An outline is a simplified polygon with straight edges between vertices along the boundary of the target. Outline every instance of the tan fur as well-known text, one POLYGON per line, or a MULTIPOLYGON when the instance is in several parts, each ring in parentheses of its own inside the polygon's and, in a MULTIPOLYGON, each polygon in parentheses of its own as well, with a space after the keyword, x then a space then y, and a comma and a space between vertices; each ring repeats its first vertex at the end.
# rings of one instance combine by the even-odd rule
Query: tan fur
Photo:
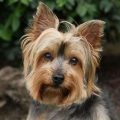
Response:
POLYGON ((69 26, 68 28, 68 32, 64 33, 59 31, 58 30, 60 24, 58 19, 47 6, 42 3, 41 3, 38 8, 32 24, 23 38, 22 46, 24 61, 24 69, 27 88, 29 90, 30 94, 33 98, 34 99, 42 103, 49 104, 55 104, 59 106, 65 106, 69 105, 73 103, 81 103, 84 101, 93 94, 97 95, 100 91, 100 90, 94 83, 94 79, 97 66, 98 68, 99 62, 99 53, 101 50, 101 38, 100 38, 103 32, 103 28, 104 22, 99 20, 94 20, 86 22, 77 27, 68 22, 64 21, 62 22, 69 26), (65 75, 65 79, 63 84, 58 88, 57 89, 53 87, 53 85, 51 77, 56 68, 54 64, 56 63, 57 54, 58 50, 59 47, 62 42, 66 44, 65 53, 65 60, 63 63, 65 75), (43 57, 44 53, 45 53, 48 52, 52 53, 54 60, 51 62, 46 62, 43 57), (80 63, 73 67, 73 66, 69 65, 67 60, 68 60, 72 57, 77 57, 80 63), (87 84, 86 86, 84 83, 84 77, 88 83, 87 84), (65 93, 66 91, 67 95, 65 97, 65 93))

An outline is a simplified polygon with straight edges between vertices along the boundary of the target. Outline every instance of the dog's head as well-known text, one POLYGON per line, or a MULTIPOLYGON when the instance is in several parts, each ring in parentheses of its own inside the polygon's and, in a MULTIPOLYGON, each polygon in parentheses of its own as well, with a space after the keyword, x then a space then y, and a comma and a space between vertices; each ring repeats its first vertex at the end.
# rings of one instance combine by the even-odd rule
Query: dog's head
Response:
POLYGON ((92 20, 84 23, 76 27, 72 24, 68 22, 64 21, 60 23, 56 16, 47 6, 42 3, 39 4, 36 15, 34 17, 32 24, 28 30, 27 28, 27 32, 24 36, 24 39, 22 43, 22 47, 24 60, 24 65, 26 84, 31 96, 36 100, 46 104, 69 105, 73 103, 80 103, 87 99, 87 98, 93 94, 97 94, 99 92, 99 88, 94 84, 94 80, 96 68, 99 63, 99 53, 101 50, 101 38, 103 31, 104 22, 99 20, 92 20), (61 23, 66 24, 66 32, 62 32, 62 30, 59 30, 61 23))

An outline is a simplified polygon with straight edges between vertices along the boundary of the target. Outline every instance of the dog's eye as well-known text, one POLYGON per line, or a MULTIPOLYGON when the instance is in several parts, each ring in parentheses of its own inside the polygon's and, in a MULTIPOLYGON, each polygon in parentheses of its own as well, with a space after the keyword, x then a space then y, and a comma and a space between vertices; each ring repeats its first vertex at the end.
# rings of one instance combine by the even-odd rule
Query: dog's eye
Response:
POLYGON ((78 59, 75 57, 74 57, 70 59, 69 63, 72 65, 76 65, 78 63, 78 59))
POLYGON ((45 60, 50 61, 52 61, 53 57, 52 57, 51 53, 48 52, 44 54, 44 56, 45 60))

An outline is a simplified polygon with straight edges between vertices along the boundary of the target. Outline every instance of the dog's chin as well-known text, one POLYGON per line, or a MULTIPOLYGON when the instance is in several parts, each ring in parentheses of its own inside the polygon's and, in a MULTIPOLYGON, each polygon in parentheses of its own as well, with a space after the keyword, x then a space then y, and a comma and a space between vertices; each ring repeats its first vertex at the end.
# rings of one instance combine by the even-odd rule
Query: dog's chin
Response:
POLYGON ((40 101, 45 104, 47 104, 60 105, 64 104, 64 102, 67 98, 69 96, 70 92, 67 88, 59 86, 57 87, 53 85, 42 85, 40 91, 40 101))

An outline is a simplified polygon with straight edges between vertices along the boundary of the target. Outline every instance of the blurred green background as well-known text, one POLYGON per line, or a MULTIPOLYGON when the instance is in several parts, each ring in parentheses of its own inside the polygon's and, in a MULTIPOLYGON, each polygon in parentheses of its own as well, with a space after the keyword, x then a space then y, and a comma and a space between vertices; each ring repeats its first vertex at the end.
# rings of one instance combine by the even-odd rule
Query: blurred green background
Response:
MULTIPOLYGON (((57 15, 59 19, 64 20, 64 19, 69 21, 77 25, 85 21, 92 19, 100 19, 105 21, 106 22, 105 33, 105 38, 108 44, 109 43, 119 43, 120 39, 120 0, 41 0, 42 1, 50 7, 57 15)), ((14 66, 21 65, 21 57, 20 42, 20 38, 24 33, 24 31, 28 24, 31 20, 33 15, 33 13, 35 13, 39 0, 0 0, 0 61, 1 65, 8 64, 13 64, 14 66)))

